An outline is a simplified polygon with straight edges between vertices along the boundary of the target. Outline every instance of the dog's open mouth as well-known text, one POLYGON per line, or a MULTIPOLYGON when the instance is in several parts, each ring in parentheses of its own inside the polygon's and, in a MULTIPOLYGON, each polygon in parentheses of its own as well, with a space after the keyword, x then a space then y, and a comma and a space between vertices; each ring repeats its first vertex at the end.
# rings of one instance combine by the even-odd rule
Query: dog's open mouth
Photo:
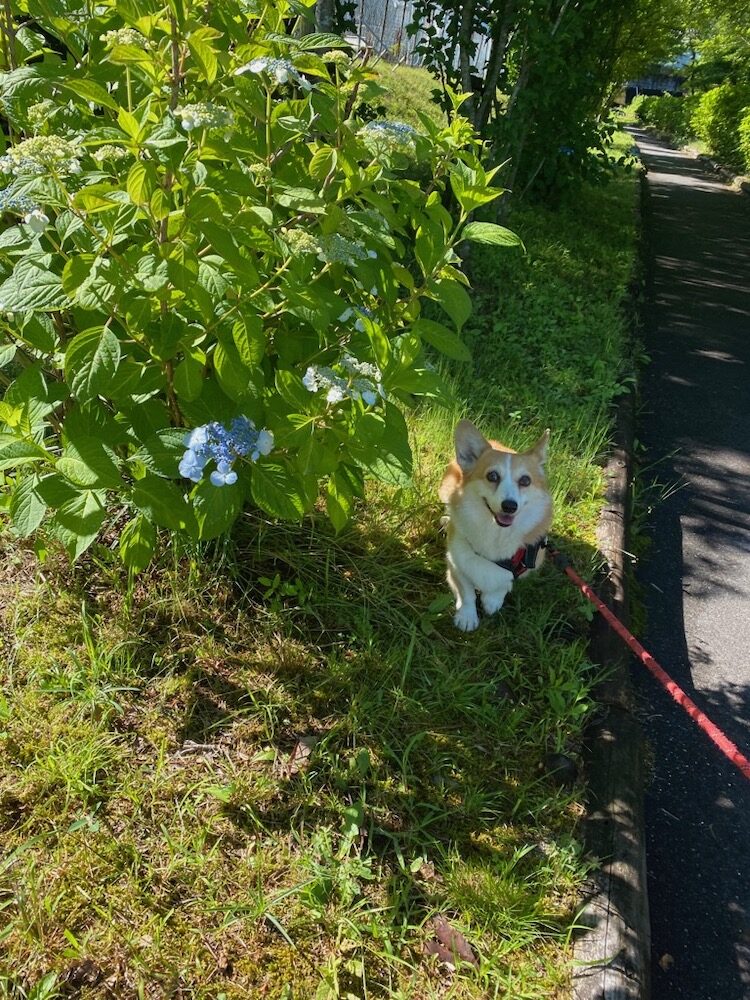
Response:
POLYGON ((514 520, 514 514, 508 514, 501 511, 495 513, 485 499, 485 502, 496 523, 501 527, 507 527, 512 525, 514 520))

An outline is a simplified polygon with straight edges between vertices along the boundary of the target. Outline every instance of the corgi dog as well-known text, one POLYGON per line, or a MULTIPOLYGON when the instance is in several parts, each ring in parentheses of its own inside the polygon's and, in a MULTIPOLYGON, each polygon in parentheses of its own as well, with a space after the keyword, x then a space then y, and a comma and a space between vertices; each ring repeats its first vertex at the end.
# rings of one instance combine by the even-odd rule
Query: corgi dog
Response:
POLYGON ((447 506, 447 582, 456 599, 455 625, 463 631, 474 631, 479 625, 475 592, 480 592, 483 610, 489 615, 499 611, 516 578, 526 571, 539 568, 544 560, 547 534, 552 520, 553 508, 545 474, 549 429, 528 452, 517 453, 497 442, 486 439, 469 420, 461 420, 455 428, 456 460, 447 467, 439 491, 440 498, 447 506))

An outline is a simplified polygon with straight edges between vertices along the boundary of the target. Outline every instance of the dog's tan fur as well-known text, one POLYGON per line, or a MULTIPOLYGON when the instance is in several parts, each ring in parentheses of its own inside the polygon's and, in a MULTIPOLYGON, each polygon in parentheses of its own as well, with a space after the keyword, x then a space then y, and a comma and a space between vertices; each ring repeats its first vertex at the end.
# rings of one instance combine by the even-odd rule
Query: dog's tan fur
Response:
MULTIPOLYGON (((476 605, 476 591, 480 592, 484 612, 491 614, 500 609, 513 584, 513 573, 495 564, 499 560, 509 559, 523 546, 535 543, 548 534, 553 512, 544 466, 547 459, 548 430, 528 452, 518 453, 498 442, 486 439, 470 421, 462 420, 455 429, 456 459, 447 468, 438 493, 447 510, 447 581, 456 599, 455 625, 465 631, 475 630, 479 623, 476 605), (516 502, 517 509, 506 514, 501 506, 504 502, 509 509, 516 502)), ((534 568, 540 568, 546 552, 541 548, 534 568)))

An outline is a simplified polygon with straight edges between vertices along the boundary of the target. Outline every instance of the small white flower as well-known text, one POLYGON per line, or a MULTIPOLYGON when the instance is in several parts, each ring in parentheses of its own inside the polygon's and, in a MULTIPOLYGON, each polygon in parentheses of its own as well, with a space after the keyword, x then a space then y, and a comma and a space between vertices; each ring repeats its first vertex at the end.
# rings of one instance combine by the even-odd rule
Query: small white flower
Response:
POLYGON ((234 70, 234 76, 250 73, 259 74, 264 73, 273 78, 278 85, 282 85, 291 82, 296 84, 306 91, 310 91, 312 86, 300 73, 290 60, 268 57, 257 57, 250 62, 241 66, 234 70))
POLYGON ((24 221, 31 229, 37 235, 41 234, 49 224, 50 220, 48 216, 40 209, 35 209, 24 216, 24 221))
POLYGON ((199 448, 207 444, 209 437, 207 426, 203 425, 195 428, 186 436, 185 443, 187 447, 192 449, 199 448))
POLYGON ((233 116, 232 112, 211 102, 200 102, 175 108, 172 113, 179 120, 182 127, 185 131, 191 131, 200 126, 209 129, 226 128, 233 124, 233 116))
POLYGON ((268 455, 272 451, 274 444, 274 437, 273 433, 263 428, 259 433, 256 443, 256 451, 261 455, 268 455))
POLYGON ((345 389, 338 385, 332 385, 326 396, 327 402, 334 404, 343 401, 346 397, 345 389))
POLYGON ((302 380, 305 387, 311 392, 316 392, 320 386, 317 369, 311 365, 306 371, 305 375, 302 380))

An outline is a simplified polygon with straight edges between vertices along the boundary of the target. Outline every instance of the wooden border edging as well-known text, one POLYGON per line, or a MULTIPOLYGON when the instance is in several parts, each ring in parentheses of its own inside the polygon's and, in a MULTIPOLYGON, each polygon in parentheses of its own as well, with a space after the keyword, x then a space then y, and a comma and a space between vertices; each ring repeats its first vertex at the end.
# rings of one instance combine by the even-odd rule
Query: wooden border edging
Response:
MULTIPOLYGON (((585 761, 589 794, 585 833, 587 851, 601 863, 588 882, 586 903, 578 919, 582 930, 575 945, 574 1000, 647 1000, 650 993, 650 931, 646 879, 643 795, 644 788, 642 734, 634 714, 627 650, 599 615, 592 625, 591 652, 593 661, 609 665, 611 674, 595 693, 601 709, 585 736, 585 761)), ((624 560, 630 513, 631 453, 636 401, 632 392, 618 405, 615 447, 606 466, 606 506, 601 515, 598 533, 599 548, 606 560, 607 576, 598 592, 607 605, 627 624, 629 618, 624 560)))
MULTIPOLYGON (((650 925, 648 905, 645 848, 643 732, 635 716, 627 650, 599 615, 593 621, 590 649, 593 660, 611 667, 610 676, 595 692, 600 711, 586 731, 584 753, 588 792, 585 838, 587 851, 599 862, 587 885, 586 901, 578 920, 580 928, 574 948, 574 1000, 647 1000, 650 996, 650 925)), ((597 532, 599 550, 604 555, 606 576, 598 591, 603 601, 627 625, 630 620, 625 556, 628 546, 636 403, 635 390, 629 391, 616 405, 614 445, 605 468, 605 502, 597 532)))

